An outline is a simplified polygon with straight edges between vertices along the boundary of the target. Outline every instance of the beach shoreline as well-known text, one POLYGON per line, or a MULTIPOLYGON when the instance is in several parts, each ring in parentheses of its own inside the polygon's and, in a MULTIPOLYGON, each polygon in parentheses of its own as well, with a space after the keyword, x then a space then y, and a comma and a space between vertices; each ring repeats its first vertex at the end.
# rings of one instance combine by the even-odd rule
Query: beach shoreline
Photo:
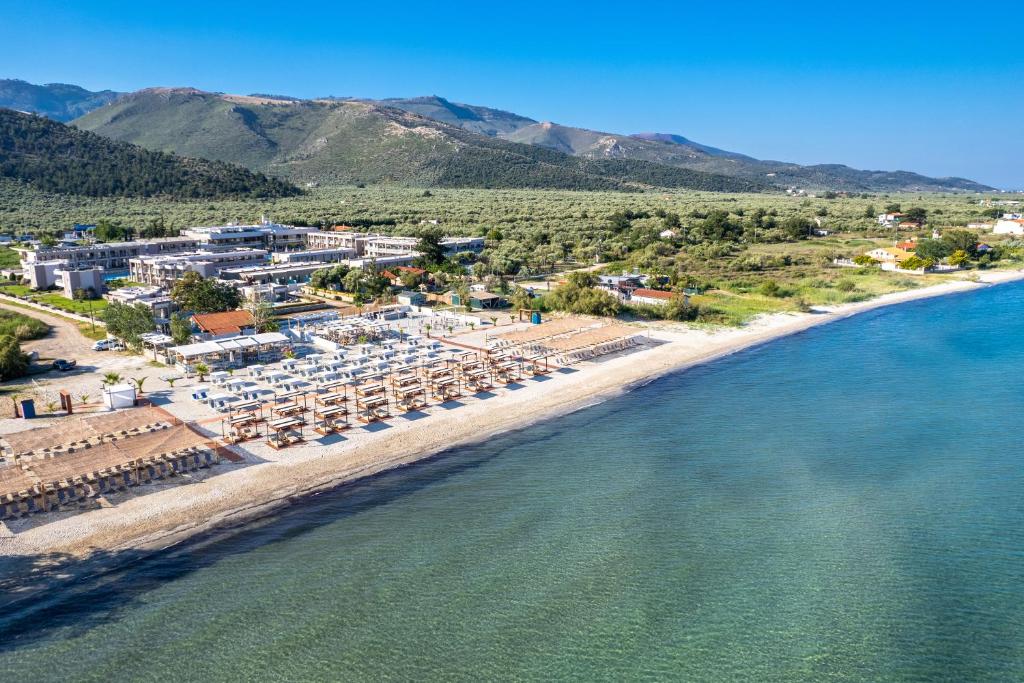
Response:
POLYGON ((112 507, 80 513, 0 538, 0 557, 83 559, 97 552, 156 551, 194 537, 235 529, 270 515, 304 497, 435 456, 446 451, 566 414, 624 393, 664 375, 685 370, 808 329, 887 306, 951 294, 973 291, 988 286, 1024 279, 1024 271, 993 271, 980 274, 977 282, 960 279, 928 287, 889 294, 868 301, 818 308, 809 313, 783 313, 763 316, 742 327, 716 330, 648 328, 652 342, 643 348, 587 364, 568 373, 555 373, 545 381, 527 381, 518 390, 502 389, 498 395, 431 414, 429 418, 375 434, 366 444, 312 445, 294 459, 260 463, 227 470, 201 480, 136 497, 112 507))

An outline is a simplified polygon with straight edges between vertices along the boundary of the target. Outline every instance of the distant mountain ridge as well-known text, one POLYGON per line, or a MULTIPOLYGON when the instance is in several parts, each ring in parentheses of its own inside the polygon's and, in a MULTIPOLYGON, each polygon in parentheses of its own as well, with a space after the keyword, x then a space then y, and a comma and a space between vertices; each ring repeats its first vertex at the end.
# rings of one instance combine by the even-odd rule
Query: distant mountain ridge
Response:
MULTIPOLYGON (((479 133, 378 102, 335 98, 301 101, 264 96, 242 96, 203 92, 192 88, 151 88, 127 95, 74 121, 74 125, 110 138, 161 151, 224 161, 299 182, 340 183, 401 183, 419 186, 617 190, 640 190, 649 187, 669 187, 723 191, 758 191, 768 188, 766 183, 629 159, 587 159, 479 133)), ((443 106, 450 116, 495 126, 499 118, 480 108, 474 110, 443 106)), ((444 106, 436 102, 416 105, 444 106)))
MULTIPOLYGON (((914 191, 988 191, 994 188, 963 178, 933 178, 910 172, 857 170, 840 164, 807 165, 758 159, 692 141, 680 135, 668 133, 616 134, 543 122, 503 110, 454 102, 438 96, 376 100, 342 97, 303 100, 287 96, 258 94, 243 96, 207 93, 191 88, 152 88, 123 96, 129 98, 168 94, 219 97, 239 108, 286 106, 320 107, 360 105, 407 130, 432 128, 432 124, 415 124, 400 115, 385 113, 386 109, 398 110, 482 137, 541 148, 587 161, 574 166, 536 153, 457 136, 448 130, 434 128, 434 134, 456 146, 468 146, 484 156, 454 164, 448 156, 438 169, 427 169, 426 162, 438 162, 436 145, 419 156, 407 145, 397 145, 391 137, 369 138, 362 143, 353 139, 332 151, 336 156, 356 151, 371 160, 364 173, 357 172, 358 155, 346 160, 338 158, 318 170, 312 157, 320 156, 307 141, 303 150, 289 148, 292 133, 277 141, 278 134, 252 129, 239 141, 244 147, 235 151, 208 134, 224 122, 196 121, 197 130, 166 112, 158 116, 152 106, 118 108, 118 93, 81 91, 72 106, 91 112, 112 107, 118 110, 117 117, 170 117, 171 128, 186 137, 161 139, 141 121, 131 124, 110 115, 100 125, 98 117, 86 112, 76 124, 104 135, 158 149, 236 162, 252 168, 297 179, 372 182, 455 183, 459 185, 507 187, 523 182, 523 186, 592 189, 643 185, 655 175, 679 188, 691 183, 699 187, 795 187, 859 192, 914 191), (650 164, 739 179, 749 184, 731 184, 696 176, 679 176, 644 165, 650 164), (490 171, 482 172, 485 157, 500 151, 513 155, 490 171), (564 168, 562 172, 536 169, 526 172, 523 163, 547 163, 564 168)), ((0 81, 0 105, 40 113, 57 119, 62 113, 40 95, 35 101, 23 93, 30 89, 77 88, 73 86, 35 86, 19 81, 0 81), (15 90, 22 107, 12 105, 15 90)), ((233 115, 247 118, 252 126, 276 125, 257 112, 237 109, 233 115)), ((165 106, 192 105, 177 100, 165 106)), ((332 140, 328 135, 316 139, 332 140)))
POLYGON ((83 115, 118 98, 122 94, 109 90, 93 92, 75 85, 56 83, 37 85, 15 79, 0 79, 0 107, 26 112, 40 114, 57 121, 66 122, 83 115))
POLYGON ((298 187, 227 163, 187 158, 152 151, 87 132, 37 115, 0 108, 0 177, 19 181, 45 192, 91 196, 144 197, 158 196, 179 199, 216 198, 279 197, 300 194, 298 187))

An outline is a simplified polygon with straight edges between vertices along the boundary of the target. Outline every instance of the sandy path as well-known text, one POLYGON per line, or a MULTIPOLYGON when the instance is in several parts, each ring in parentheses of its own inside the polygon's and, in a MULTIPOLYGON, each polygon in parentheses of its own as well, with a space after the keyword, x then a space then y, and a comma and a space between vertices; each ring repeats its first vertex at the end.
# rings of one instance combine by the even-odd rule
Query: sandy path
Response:
MULTIPOLYGON (((131 499, 115 507, 71 516, 0 539, 0 555, 22 555, 55 552, 83 555, 94 549, 149 548, 162 547, 200 531, 255 518, 287 503, 294 497, 425 458, 446 448, 474 441, 568 411, 624 391, 636 383, 819 325, 883 306, 982 287, 986 285, 960 280, 926 288, 888 295, 868 302, 831 307, 812 314, 777 314, 761 318, 742 328, 715 330, 651 329, 651 337, 661 343, 634 352, 581 366, 579 372, 554 374, 546 381, 525 381, 519 390, 501 389, 489 400, 468 399, 456 410, 432 409, 429 418, 416 421, 392 420, 394 426, 371 435, 365 432, 329 447, 315 442, 283 451, 280 460, 224 470, 199 482, 131 499)), ((997 272, 984 275, 986 283, 1024 279, 1024 272, 997 272)))

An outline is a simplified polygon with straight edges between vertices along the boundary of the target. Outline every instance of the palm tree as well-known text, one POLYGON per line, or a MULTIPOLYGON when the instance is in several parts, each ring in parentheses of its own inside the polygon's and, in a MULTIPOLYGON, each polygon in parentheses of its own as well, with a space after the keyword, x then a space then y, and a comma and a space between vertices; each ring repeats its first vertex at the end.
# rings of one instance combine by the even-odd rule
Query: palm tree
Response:
POLYGON ((454 326, 450 324, 446 326, 450 337, 451 335, 452 337, 454 330, 454 326))
POLYGON ((469 325, 471 332, 475 330, 475 322, 470 322, 469 325))
POLYGON ((432 328, 431 324, 428 323, 424 325, 428 339, 430 337, 430 333, 432 328))
POLYGON ((492 325, 496 327, 498 319, 496 316, 489 316, 489 320, 491 321, 492 325))
POLYGON ((139 394, 143 393, 143 384, 147 378, 145 376, 141 377, 137 377, 130 380, 135 384, 136 389, 139 394))
POLYGON ((56 413, 59 406, 57 402, 50 400, 45 403, 45 407, 48 413, 56 413))
POLYGON ((119 373, 113 372, 105 373, 102 380, 104 385, 112 385, 116 384, 120 382, 122 378, 119 373))
POLYGON ((210 371, 210 367, 203 363, 199 363, 194 366, 194 370, 198 376, 200 382, 205 381, 206 376, 210 371))
POLYGON ((83 394, 79 395, 78 399, 79 397, 80 402, 83 406, 88 404, 91 397, 89 394, 83 394))
POLYGON ((167 383, 170 388, 173 389, 174 385, 174 383, 180 378, 176 377, 166 377, 161 379, 167 383))

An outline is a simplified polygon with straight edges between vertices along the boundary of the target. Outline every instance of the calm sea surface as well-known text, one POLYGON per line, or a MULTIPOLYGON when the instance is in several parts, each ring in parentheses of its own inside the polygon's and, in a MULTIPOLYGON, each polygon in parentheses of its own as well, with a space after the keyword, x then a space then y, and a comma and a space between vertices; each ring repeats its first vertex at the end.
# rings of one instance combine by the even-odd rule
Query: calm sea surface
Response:
POLYGON ((177 549, 12 605, 0 612, 0 670, 2 681, 332 680, 659 679, 763 681, 1024 680, 1024 384, 1024 286, 1013 285, 877 311, 770 344, 694 370, 659 380, 618 399, 323 496, 231 538, 177 549))

